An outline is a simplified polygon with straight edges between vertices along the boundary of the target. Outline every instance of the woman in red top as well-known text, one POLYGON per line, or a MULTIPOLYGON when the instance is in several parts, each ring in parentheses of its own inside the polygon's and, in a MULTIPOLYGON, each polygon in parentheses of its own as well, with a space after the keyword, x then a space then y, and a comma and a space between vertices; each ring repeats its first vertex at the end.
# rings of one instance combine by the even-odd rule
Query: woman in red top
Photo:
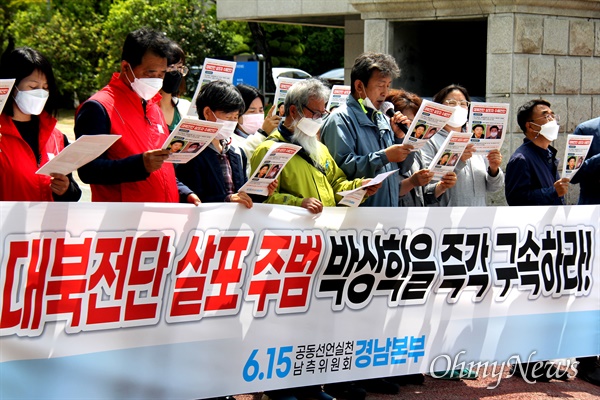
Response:
POLYGON ((55 128, 57 121, 54 117, 58 93, 50 62, 36 50, 26 47, 21 47, 3 55, 0 66, 0 79, 16 79, 13 87, 0 116, 0 201, 78 201, 81 196, 81 190, 71 175, 53 174, 49 176, 36 174, 37 170, 60 152, 68 143, 67 137, 55 128))

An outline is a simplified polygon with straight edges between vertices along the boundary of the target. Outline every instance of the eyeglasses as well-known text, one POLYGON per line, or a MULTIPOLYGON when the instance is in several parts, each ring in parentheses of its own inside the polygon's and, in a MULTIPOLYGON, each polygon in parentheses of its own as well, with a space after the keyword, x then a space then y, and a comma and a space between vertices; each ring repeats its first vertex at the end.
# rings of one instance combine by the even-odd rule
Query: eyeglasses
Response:
POLYGON ((447 99, 449 100, 445 100, 445 103, 450 106, 453 107, 459 105, 462 107, 468 107, 470 104, 470 102, 465 100, 460 100, 460 101, 452 99, 447 99))
POLYGON ((560 122, 560 116, 556 114, 552 113, 550 113, 531 120, 528 122, 532 122, 537 120, 546 119, 546 121, 550 121, 553 120, 557 122, 557 123, 560 122))
POLYGON ((316 112, 311 109, 307 106, 306 105, 302 107, 310 111, 313 115, 312 115, 311 119, 315 120, 326 117, 330 114, 329 113, 328 111, 316 112))
POLYGON ((167 73, 178 73, 182 75, 182 76, 186 76, 189 72, 189 68, 184 65, 180 65, 174 64, 167 67, 167 73))

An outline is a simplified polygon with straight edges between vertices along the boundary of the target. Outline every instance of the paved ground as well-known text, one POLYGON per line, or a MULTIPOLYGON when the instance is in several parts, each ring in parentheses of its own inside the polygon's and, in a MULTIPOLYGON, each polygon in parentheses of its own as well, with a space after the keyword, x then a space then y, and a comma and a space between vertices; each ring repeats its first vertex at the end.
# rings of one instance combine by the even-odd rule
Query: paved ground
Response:
MULTIPOLYGON (((487 389, 496 385, 497 379, 491 377, 474 380, 452 381, 437 380, 427 376, 424 384, 419 386, 411 385, 401 387, 400 394, 393 395, 368 394, 366 400, 463 400, 488 399, 500 400, 549 399, 600 400, 600 387, 591 384, 579 379, 573 379, 566 382, 555 380, 548 383, 541 383, 529 384, 519 378, 509 378, 508 367, 503 371, 501 383, 494 389, 487 389)), ((260 400, 263 394, 256 394, 235 396, 236 400, 260 400)))

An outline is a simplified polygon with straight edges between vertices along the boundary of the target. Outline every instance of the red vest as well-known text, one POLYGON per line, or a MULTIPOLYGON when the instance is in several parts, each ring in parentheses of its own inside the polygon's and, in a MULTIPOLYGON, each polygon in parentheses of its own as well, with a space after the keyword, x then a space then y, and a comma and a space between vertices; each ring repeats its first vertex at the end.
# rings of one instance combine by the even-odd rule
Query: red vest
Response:
MULTIPOLYGON (((170 133, 159 105, 160 94, 147 102, 145 115, 140 97, 119 79, 119 74, 115 72, 109 84, 90 98, 102 104, 110 118, 111 134, 117 134, 122 136, 108 150, 107 155, 109 159, 116 160, 143 153, 150 150, 160 149, 170 133)), ((109 185, 90 184, 93 202, 178 202, 179 198, 173 163, 164 163, 160 169, 151 173, 149 177, 143 181, 131 182, 109 185)))
POLYGON ((55 129, 56 119, 44 111, 39 116, 40 125, 38 138, 39 142, 40 159, 39 166, 33 151, 18 131, 11 117, 4 114, 0 114, 0 132, 2 136, 0 140, 0 201, 53 201, 52 192, 50 188, 50 177, 46 175, 39 175, 35 172, 43 165, 47 163, 50 157, 57 155, 64 148, 63 135, 59 130, 55 129))

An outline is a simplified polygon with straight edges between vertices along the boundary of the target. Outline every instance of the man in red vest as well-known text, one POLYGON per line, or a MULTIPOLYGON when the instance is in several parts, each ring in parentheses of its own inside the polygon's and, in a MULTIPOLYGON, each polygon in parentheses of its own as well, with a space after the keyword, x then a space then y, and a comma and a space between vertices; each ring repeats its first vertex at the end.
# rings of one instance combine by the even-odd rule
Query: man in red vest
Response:
POLYGON ((197 204, 200 202, 197 196, 182 185, 179 189, 175 176, 173 164, 164 162, 168 157, 169 151, 160 149, 170 133, 159 106, 160 96, 157 92, 161 89, 163 79, 168 67, 167 58, 171 41, 161 33, 147 28, 142 28, 128 34, 123 47, 120 73, 114 73, 109 84, 81 105, 75 116, 75 136, 101 134, 112 134, 121 135, 120 139, 101 156, 78 170, 79 176, 83 182, 91 184, 92 201, 109 202, 177 202, 181 200, 197 204))

